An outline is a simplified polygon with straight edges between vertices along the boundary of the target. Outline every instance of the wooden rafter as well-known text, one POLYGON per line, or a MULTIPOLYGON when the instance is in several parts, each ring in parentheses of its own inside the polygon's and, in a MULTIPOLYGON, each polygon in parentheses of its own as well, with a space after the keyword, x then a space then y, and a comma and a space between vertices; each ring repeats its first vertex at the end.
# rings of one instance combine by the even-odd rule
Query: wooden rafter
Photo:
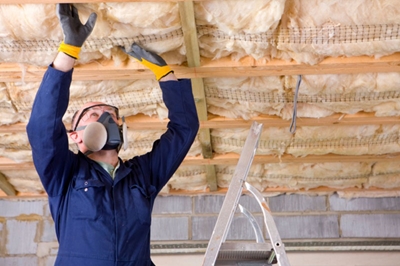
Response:
MULTIPOLYGON (((356 114, 335 114, 327 117, 317 118, 297 118, 297 126, 320 126, 343 125, 351 125, 355 126, 360 125, 379 125, 400 124, 400 116, 382 117, 378 117, 373 114, 375 113, 365 113, 361 112, 356 114)), ((208 115, 208 119, 204 121, 200 121, 200 128, 250 128, 251 124, 255 121, 259 123, 263 123, 263 127, 287 127, 290 125, 291 121, 283 119, 277 116, 265 115, 256 116, 248 120, 240 119, 232 119, 224 117, 212 115, 208 115)), ((134 130, 152 130, 165 129, 169 120, 161 120, 155 117, 149 117, 140 113, 139 115, 130 116, 126 118, 127 127, 134 130)), ((16 124, 0 126, 0 133, 25 132, 26 128, 26 123, 16 123, 16 124)))
MULTIPOLYGON (((372 57, 364 56, 345 58, 327 58, 316 65, 310 65, 298 63, 293 61, 289 62, 275 59, 269 62, 257 61, 250 57, 245 57, 238 61, 233 61, 229 58, 222 58, 218 60, 213 60, 206 58, 200 58, 200 66, 193 67, 173 65, 171 67, 180 78, 232 77, 237 77, 295 75, 336 74, 351 73, 400 72, 400 53, 397 53, 377 59, 372 57)), ((115 80, 138 79, 145 79, 154 78, 153 74, 139 63, 132 60, 124 63, 118 66, 112 61, 98 61, 82 65, 76 66, 74 72, 74 80, 115 80)), ((23 80, 27 82, 41 80, 47 67, 42 67, 26 65, 22 69, 21 64, 5 63, 0 63, 0 79, 4 82, 13 82, 23 80)))
POLYGON ((0 188, 6 195, 10 196, 14 196, 16 195, 16 191, 12 185, 8 182, 5 176, 1 173, 0 174, 0 188))
MULTIPOLYGON (((281 156, 271 155, 256 155, 253 160, 253 164, 263 164, 286 163, 322 163, 337 162, 341 163, 352 162, 377 162, 399 160, 400 158, 399 152, 394 154, 376 155, 338 155, 334 154, 318 155, 310 155, 302 157, 296 157, 292 155, 286 154, 281 156)), ((210 164, 215 165, 236 165, 239 159, 240 154, 232 153, 227 153, 225 154, 215 154, 212 159, 206 159, 198 157, 188 157, 184 160, 183 165, 206 165, 210 164)))
MULTIPOLYGON (((253 164, 263 164, 286 163, 322 163, 337 162, 341 163, 350 162, 368 162, 370 163, 388 161, 400 161, 400 153, 392 153, 394 154, 374 155, 339 155, 335 154, 317 155, 310 155, 303 157, 297 157, 287 154, 281 156, 271 155, 257 155, 254 157, 253 164)), ((212 166, 219 165, 236 165, 240 155, 235 153, 228 153, 224 154, 214 154, 212 158, 203 158, 203 156, 186 157, 182 164, 183 165, 205 165, 203 166, 212 165, 212 166)), ((17 169, 22 170, 31 170, 35 168, 32 162, 19 163, 4 157, 0 157, 0 171, 17 169)))
MULTIPOLYGON (((179 2, 180 15, 186 50, 187 62, 189 67, 200 67, 200 54, 194 12, 193 2, 191 1, 179 2)), ((192 78, 191 80, 198 116, 200 121, 207 121, 208 117, 205 93, 203 79, 201 78, 192 78)), ((211 140, 210 129, 202 127, 199 131, 199 139, 202 146, 202 152, 203 158, 211 159, 213 155, 211 140)), ((215 191, 217 188, 217 180, 214 165, 206 165, 206 173, 208 186, 211 191, 215 191)))
MULTIPOLYGON (((385 193, 389 194, 393 193, 395 195, 400 195, 400 188, 377 188, 379 187, 361 188, 354 187, 341 189, 337 188, 322 186, 321 187, 305 189, 295 189, 283 187, 271 188, 267 188, 262 192, 266 195, 271 192, 273 196, 277 193, 298 193, 317 194, 321 195, 326 193, 329 194, 336 192, 364 193, 385 193)), ((191 195, 195 194, 199 195, 203 195, 212 194, 208 191, 198 191, 176 190, 170 190, 167 195, 191 195)), ((216 191, 212 192, 213 195, 219 194, 221 195, 225 195, 228 189, 226 188, 220 188, 216 191)), ((249 193, 244 189, 243 193, 249 193)))
MULTIPOLYGON (((400 187, 396 188, 380 188, 376 187, 362 188, 355 187, 345 188, 336 188, 321 186, 316 188, 300 189, 296 189, 284 187, 268 188, 264 189, 263 194, 268 195, 270 192, 272 196, 277 194, 275 193, 304 193, 311 194, 315 193, 320 195, 323 194, 330 194, 335 192, 362 193, 364 195, 368 193, 374 193, 375 196, 377 192, 378 193, 384 193, 387 195, 400 195, 400 187)), ((212 192, 207 189, 203 191, 203 190, 194 191, 192 190, 177 190, 171 189, 166 193, 161 192, 160 195, 165 195, 169 196, 174 195, 184 196, 189 195, 206 195, 210 194, 215 195, 225 195, 227 191, 227 188, 218 188, 218 190, 212 192)), ((46 193, 32 193, 20 192, 13 196, 6 196, 10 199, 15 198, 46 198, 48 197, 46 193)), ((5 197, 6 194, 0 190, 0 198, 5 197)), ((243 194, 249 193, 244 189, 243 194)))

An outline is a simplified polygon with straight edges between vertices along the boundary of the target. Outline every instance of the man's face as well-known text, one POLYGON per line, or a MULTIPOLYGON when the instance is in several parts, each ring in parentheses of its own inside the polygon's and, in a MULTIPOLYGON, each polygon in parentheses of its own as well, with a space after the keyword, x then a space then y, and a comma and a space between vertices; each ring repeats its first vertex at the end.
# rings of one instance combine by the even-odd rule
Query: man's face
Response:
POLYGON ((118 110, 119 109, 114 106, 109 105, 102 103, 92 103, 94 104, 89 104, 80 111, 79 110, 78 115, 74 122, 74 126, 73 131, 79 131, 81 126, 84 126, 90 124, 88 123, 96 122, 99 118, 104 112, 108 112, 116 123, 118 124, 118 120, 119 118, 118 114, 118 110))

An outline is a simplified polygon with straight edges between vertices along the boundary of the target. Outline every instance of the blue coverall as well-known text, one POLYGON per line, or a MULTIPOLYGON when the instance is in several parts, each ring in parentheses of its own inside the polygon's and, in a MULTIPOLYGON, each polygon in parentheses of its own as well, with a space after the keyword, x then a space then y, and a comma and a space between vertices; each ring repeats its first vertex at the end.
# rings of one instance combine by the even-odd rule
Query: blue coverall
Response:
POLYGON ((51 214, 54 220, 59 249, 55 265, 62 266, 130 266, 136 265, 141 266, 154 265, 150 258, 150 235, 151 213, 154 201, 158 193, 168 181, 181 163, 191 146, 197 134, 199 124, 191 88, 190 80, 160 82, 164 102, 169 111, 168 130, 154 143, 151 151, 141 156, 137 156, 124 162, 120 159, 120 165, 113 180, 107 171, 98 164, 81 153, 76 154, 69 150, 67 134, 62 118, 68 108, 69 92, 73 71, 61 72, 49 66, 44 76, 34 102, 27 130, 32 152, 34 164, 48 196, 51 214))

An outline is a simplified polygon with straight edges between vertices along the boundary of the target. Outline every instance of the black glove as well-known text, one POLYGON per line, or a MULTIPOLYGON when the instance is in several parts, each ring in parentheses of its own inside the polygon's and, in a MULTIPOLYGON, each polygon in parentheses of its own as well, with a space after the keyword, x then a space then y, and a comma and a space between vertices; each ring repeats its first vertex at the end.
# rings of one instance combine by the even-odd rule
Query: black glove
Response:
POLYGON ((59 50, 77 59, 79 55, 80 49, 83 44, 88 37, 91 33, 94 27, 97 17, 97 13, 92 13, 84 26, 79 19, 78 10, 73 5, 69 4, 57 4, 57 15, 59 19, 64 35, 64 41, 60 46, 59 50))
POLYGON ((158 80, 172 72, 173 72, 169 66, 167 64, 163 58, 162 58, 158 55, 152 52, 146 50, 135 43, 133 43, 131 47, 131 51, 127 53, 123 46, 121 48, 124 52, 131 56, 135 58, 140 62, 151 70, 155 75, 157 80, 158 80))

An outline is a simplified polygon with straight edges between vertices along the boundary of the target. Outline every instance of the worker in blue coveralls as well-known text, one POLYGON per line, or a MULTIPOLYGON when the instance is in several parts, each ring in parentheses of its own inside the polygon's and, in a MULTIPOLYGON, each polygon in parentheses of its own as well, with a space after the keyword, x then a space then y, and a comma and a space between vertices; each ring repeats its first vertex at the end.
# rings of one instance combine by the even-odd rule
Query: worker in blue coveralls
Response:
POLYGON ((141 62, 153 71, 161 87, 164 102, 169 111, 168 129, 153 145, 152 150, 144 155, 135 157, 124 162, 117 156, 122 142, 119 124, 118 108, 102 103, 88 103, 79 110, 72 122, 72 130, 68 133, 79 148, 78 155, 69 150, 67 132, 62 120, 68 106, 70 85, 75 61, 83 44, 92 31, 96 21, 96 14, 91 14, 86 24, 82 24, 79 18, 77 9, 69 4, 59 4, 56 9, 64 35, 64 40, 53 63, 48 67, 36 96, 27 130, 35 166, 48 196, 51 213, 55 223, 55 229, 59 244, 59 248, 55 265, 82 266, 114 266, 153 265, 150 256, 150 228, 152 207, 157 194, 168 181, 181 163, 195 139, 199 126, 190 80, 177 80, 173 72, 161 57, 134 44, 126 52, 141 62), (107 135, 105 146, 99 150, 87 147, 87 143, 98 137, 93 131, 87 130, 93 124, 102 125, 107 135))

